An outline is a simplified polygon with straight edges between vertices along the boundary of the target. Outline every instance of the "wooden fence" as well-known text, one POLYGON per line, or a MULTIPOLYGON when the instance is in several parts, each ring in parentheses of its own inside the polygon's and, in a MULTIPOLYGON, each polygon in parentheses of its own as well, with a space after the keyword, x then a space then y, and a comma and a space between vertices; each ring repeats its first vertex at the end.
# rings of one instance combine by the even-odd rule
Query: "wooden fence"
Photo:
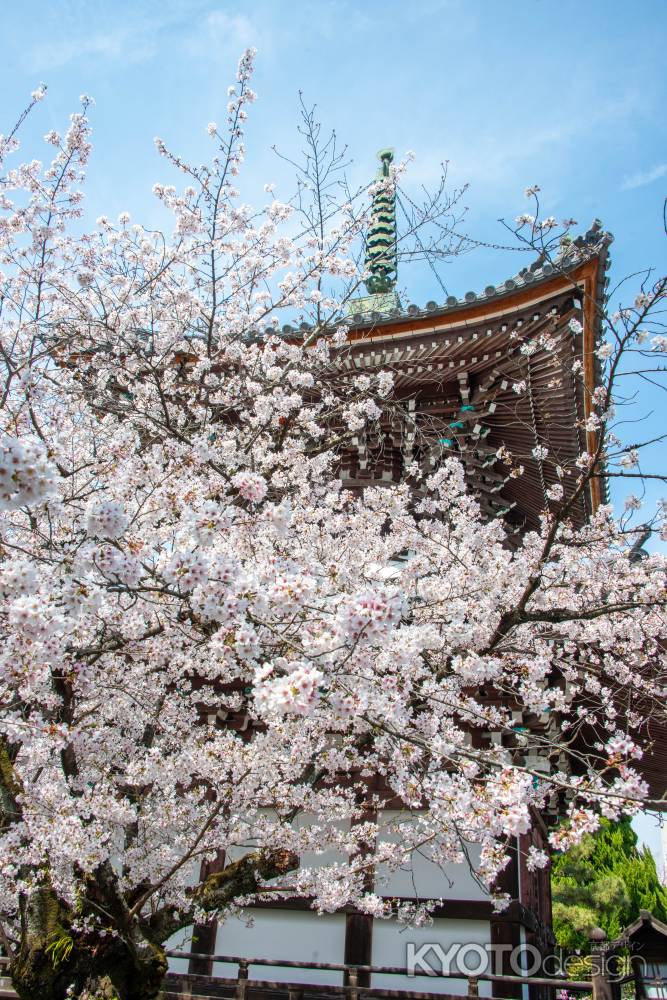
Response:
MULTIPOLYGON (((331 1000, 335 996, 347 1000, 370 1000, 381 997, 390 1000, 461 1000, 462 993, 433 993, 416 989, 398 990, 361 985, 373 974, 406 976, 406 967, 395 967, 288 961, 170 951, 168 957, 236 965, 237 973, 235 978, 209 975, 170 973, 165 984, 164 1000, 189 1000, 205 998, 232 998, 236 1000, 331 1000), (343 973, 343 985, 323 985, 304 982, 284 982, 249 979, 250 966, 311 971, 326 971, 343 973)), ((523 986, 542 987, 551 990, 566 990, 570 993, 592 994, 593 1000, 611 1000, 611 996, 600 989, 595 977, 590 981, 576 981, 543 977, 527 977, 487 974, 468 976, 462 973, 430 973, 415 969, 415 977, 422 977, 465 981, 467 999, 478 1000, 480 982, 505 984, 510 994, 518 992, 521 997, 523 986)))

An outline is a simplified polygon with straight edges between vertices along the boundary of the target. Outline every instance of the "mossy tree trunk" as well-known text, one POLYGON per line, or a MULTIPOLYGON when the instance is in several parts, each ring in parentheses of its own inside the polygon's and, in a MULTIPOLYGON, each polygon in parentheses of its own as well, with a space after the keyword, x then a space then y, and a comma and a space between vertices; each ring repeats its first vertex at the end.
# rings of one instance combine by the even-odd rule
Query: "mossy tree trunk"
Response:
POLYGON ((14 986, 21 1000, 85 1000, 151 1000, 158 996, 168 966, 163 945, 152 936, 145 922, 136 920, 123 928, 109 921, 108 929, 96 922, 96 930, 82 931, 76 929, 88 908, 85 904, 75 920, 72 910, 48 887, 41 887, 22 901, 22 936, 19 950, 11 959, 9 971, 14 986))
POLYGON ((223 910, 234 898, 254 893, 261 882, 294 868, 299 860, 288 851, 250 854, 213 875, 191 890, 192 909, 183 908, 179 911, 170 906, 154 909, 146 916, 142 903, 152 896, 150 885, 141 886, 128 896, 120 892, 116 875, 110 863, 103 864, 93 875, 82 875, 78 882, 76 911, 46 883, 25 894, 20 901, 20 944, 10 956, 9 973, 20 1000, 154 1000, 159 996, 167 969, 165 942, 175 933, 193 924, 195 907, 211 912, 223 910))
POLYGON ((46 948, 38 945, 14 963, 10 969, 13 984, 21 1000, 134 1000, 154 1000, 159 996, 163 980, 167 970, 167 960, 162 948, 148 943, 139 950, 114 937, 107 942, 75 940, 67 959, 55 964, 46 948))

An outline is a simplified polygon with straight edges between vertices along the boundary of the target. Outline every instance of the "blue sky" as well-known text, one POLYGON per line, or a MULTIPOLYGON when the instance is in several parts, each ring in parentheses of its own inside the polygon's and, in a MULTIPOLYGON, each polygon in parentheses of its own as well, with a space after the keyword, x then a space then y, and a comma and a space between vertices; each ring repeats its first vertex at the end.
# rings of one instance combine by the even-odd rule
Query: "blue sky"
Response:
MULTIPOLYGON (((511 219, 526 207, 522 189, 533 182, 541 185, 544 213, 576 218, 584 231, 596 216, 615 234, 612 279, 651 266, 664 271, 666 260, 660 209, 667 190, 667 77, 664 55, 667 32, 667 2, 656 0, 324 0, 236 0, 35 0, 4 9, 0 89, 0 131, 7 131, 40 80, 50 89, 26 135, 61 129, 83 91, 93 96, 94 155, 90 164, 87 207, 91 217, 128 210, 136 220, 151 223, 160 217, 150 191, 155 180, 170 180, 152 145, 155 134, 197 163, 208 157, 211 146, 204 127, 211 120, 224 123, 227 87, 242 49, 249 44, 259 49, 254 87, 260 96, 248 127, 249 156, 243 195, 263 200, 263 182, 277 180, 279 196, 289 194, 289 176, 270 150, 274 142, 287 152, 297 151, 298 91, 317 104, 322 121, 350 145, 355 181, 371 178, 376 149, 388 145, 417 153, 409 185, 435 181, 441 161, 448 160, 453 184, 469 183, 467 230, 479 240, 505 241, 498 217, 511 219)), ((442 280, 455 295, 505 279, 526 262, 519 255, 480 250, 442 266, 442 280)), ((419 303, 444 297, 430 273, 410 274, 409 297, 419 303)), ((28 144, 29 155, 44 155, 28 144)), ((657 403, 647 396, 646 411, 657 403)))
MULTIPOLYGON (((88 203, 92 215, 127 210, 145 220, 154 212, 150 188, 166 171, 151 144, 159 133, 171 147, 203 159, 211 149, 204 127, 210 120, 224 122, 225 93, 241 49, 250 43, 258 49, 255 89, 260 93, 248 130, 250 195, 269 179, 288 180, 269 148, 273 143, 294 151, 299 89, 320 108, 321 119, 349 143, 359 180, 372 174, 376 149, 386 145, 416 152, 412 183, 435 180, 441 160, 449 160, 453 183, 468 182, 469 230, 480 239, 499 238, 498 216, 512 218, 525 207, 522 191, 527 184, 540 183, 545 212, 576 218, 585 229, 596 215, 617 236, 613 252, 616 275, 665 260, 660 231, 661 201, 667 191, 667 74, 664 68, 667 8, 663 0, 484 0, 355 0, 254 0, 253 4, 215 0, 39 0, 9 6, 3 17, 3 57, 0 67, 0 120, 4 129, 39 79, 49 84, 49 96, 36 121, 38 133, 61 125, 82 91, 94 96, 95 156, 91 164, 88 203)), ((445 282, 457 294, 506 277, 517 261, 481 250, 444 267, 445 282)), ((418 302, 437 295, 428 272, 409 289, 418 302)))

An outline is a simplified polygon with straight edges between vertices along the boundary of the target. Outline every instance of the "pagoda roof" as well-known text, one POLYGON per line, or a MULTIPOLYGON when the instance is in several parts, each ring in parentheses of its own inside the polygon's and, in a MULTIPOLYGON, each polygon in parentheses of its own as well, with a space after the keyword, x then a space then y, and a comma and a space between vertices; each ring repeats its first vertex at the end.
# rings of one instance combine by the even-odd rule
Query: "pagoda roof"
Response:
MULTIPOLYGON (((608 251, 613 239, 611 234, 603 230, 601 223, 596 219, 589 230, 575 239, 561 250, 553 261, 542 255, 529 265, 497 285, 488 285, 482 292, 468 291, 462 297, 450 296, 442 304, 430 299, 423 307, 413 303, 404 307, 396 306, 390 309, 382 309, 384 296, 377 295, 379 310, 354 311, 354 299, 348 303, 349 314, 348 321, 355 330, 381 327, 394 324, 398 321, 413 321, 419 318, 436 320, 481 306, 498 306, 515 301, 522 291, 531 290, 555 277, 568 275, 575 270, 585 261, 594 257, 601 261, 603 273, 610 263, 608 251)), ((596 291, 596 297, 600 303, 604 303, 605 279, 602 273, 600 284, 596 291)), ((366 296, 364 300, 364 305, 373 296, 366 296)), ((306 331, 304 324, 300 329, 306 331)))
MULTIPOLYGON (((595 350, 601 334, 611 237, 596 221, 588 232, 562 249, 553 262, 541 258, 504 283, 443 303, 351 315, 347 344, 341 349, 338 365, 349 372, 390 370, 394 376, 394 398, 406 407, 415 432, 428 439, 417 447, 417 458, 426 473, 451 453, 463 460, 469 485, 488 517, 502 517, 512 534, 538 528, 543 512, 552 506, 548 495, 559 482, 567 498, 574 488, 574 474, 561 481, 561 469, 570 469, 583 450, 595 451, 596 436, 583 428, 591 409, 591 394, 600 377, 595 350), (541 445, 548 448, 549 458, 535 457, 541 445), (530 383, 523 394, 516 392, 525 376, 530 383), (581 376, 574 374, 577 360, 582 368, 581 376)), ((352 488, 400 480, 416 454, 403 432, 394 428, 383 435, 380 463, 362 441, 359 461, 348 463, 342 478, 352 488)), ((575 523, 582 523, 605 497, 605 484, 598 477, 573 511, 575 523)))

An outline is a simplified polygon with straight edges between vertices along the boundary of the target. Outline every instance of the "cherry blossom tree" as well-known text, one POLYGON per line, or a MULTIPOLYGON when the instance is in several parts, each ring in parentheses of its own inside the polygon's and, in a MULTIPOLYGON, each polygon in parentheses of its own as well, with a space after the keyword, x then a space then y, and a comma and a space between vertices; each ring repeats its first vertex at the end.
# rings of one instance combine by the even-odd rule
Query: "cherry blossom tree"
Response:
MULTIPOLYGON (((637 771, 643 721, 664 695, 665 560, 657 555, 632 559, 637 532, 603 505, 583 528, 570 517, 579 498, 610 458, 603 427, 611 409, 616 360, 658 313, 666 285, 658 283, 623 317, 624 333, 611 347, 596 397, 599 449, 565 470, 575 487, 545 510, 541 529, 509 548, 501 522, 486 522, 453 457, 427 477, 415 466, 404 484, 351 494, 336 477, 340 453, 393 406, 391 372, 355 376, 338 363, 346 345, 345 303, 365 278, 358 248, 367 220, 367 194, 330 185, 317 133, 307 125, 310 148, 296 201, 250 209, 233 188, 244 157, 242 124, 252 99, 250 51, 229 94, 228 127, 208 126, 216 152, 210 166, 196 167, 157 145, 188 186, 155 185, 155 194, 174 217, 173 233, 151 232, 124 215, 79 236, 82 172, 89 154, 88 98, 64 135, 49 132, 53 162, 12 165, 18 132, 0 140, 0 271, 2 418, 0 445, 0 625, 0 935, 16 990, 22 998, 99 997, 144 1000, 157 996, 167 967, 165 943, 178 931, 263 897, 310 896, 321 913, 349 904, 379 916, 421 920, 429 905, 398 913, 369 886, 369 869, 403 867, 418 847, 438 862, 471 861, 470 844, 480 848, 473 872, 501 908, 505 901, 493 884, 508 858, 509 842, 555 794, 566 802, 567 819, 553 834, 561 847, 641 804, 648 792, 637 771), (516 707, 559 720, 540 733, 517 734, 515 747, 473 748, 470 729, 511 731, 516 707), (367 820, 367 808, 399 800, 404 811, 390 830, 367 820), (299 855, 334 850, 340 862, 300 868, 299 855), (276 332, 284 312, 310 321, 306 331, 276 332), (576 740, 583 725, 595 727, 595 741, 576 740), (550 763, 544 770, 530 765, 529 750, 550 763), (222 851, 228 862, 199 876, 222 851)), ((439 192, 415 210, 413 233, 456 211, 439 192)))

